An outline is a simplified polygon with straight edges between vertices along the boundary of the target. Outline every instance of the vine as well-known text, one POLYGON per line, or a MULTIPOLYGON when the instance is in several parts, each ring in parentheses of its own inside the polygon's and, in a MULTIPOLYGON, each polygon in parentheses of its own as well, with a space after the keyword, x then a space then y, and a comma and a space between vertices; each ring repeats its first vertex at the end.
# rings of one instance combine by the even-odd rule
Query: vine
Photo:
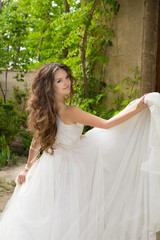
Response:
MULTIPOLYGON (((112 47, 112 40, 114 37, 114 32, 112 29, 113 19, 117 16, 120 6, 117 0, 90 0, 86 1, 68 0, 25 0, 12 0, 8 1, 6 0, 1 7, 0 16, 0 22, 1 26, 0 35, 1 40, 0 47, 0 52, 3 57, 0 61, 0 68, 6 69, 6 72, 11 69, 20 69, 20 74, 15 76, 15 80, 23 82, 24 72, 37 68, 44 63, 49 62, 61 62, 66 64, 71 67, 77 81, 73 103, 77 105, 84 110, 104 118, 109 118, 122 109, 136 96, 135 85, 140 78, 139 73, 131 79, 127 77, 117 86, 106 84, 104 77, 104 72, 109 61, 106 55, 106 49, 112 47)), ((6 102, 6 95, 2 88, 1 82, 0 86, 6 102)))

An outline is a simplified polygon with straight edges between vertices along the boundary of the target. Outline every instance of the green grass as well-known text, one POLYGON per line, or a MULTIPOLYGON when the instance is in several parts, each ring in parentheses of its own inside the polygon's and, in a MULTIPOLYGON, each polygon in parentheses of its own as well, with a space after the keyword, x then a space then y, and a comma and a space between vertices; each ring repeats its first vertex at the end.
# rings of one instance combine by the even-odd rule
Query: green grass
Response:
POLYGON ((5 181, 7 180, 3 177, 1 177, 0 180, 0 192, 7 191, 9 191, 13 189, 14 186, 15 188, 15 184, 16 185, 14 180, 9 181, 11 182, 5 181))

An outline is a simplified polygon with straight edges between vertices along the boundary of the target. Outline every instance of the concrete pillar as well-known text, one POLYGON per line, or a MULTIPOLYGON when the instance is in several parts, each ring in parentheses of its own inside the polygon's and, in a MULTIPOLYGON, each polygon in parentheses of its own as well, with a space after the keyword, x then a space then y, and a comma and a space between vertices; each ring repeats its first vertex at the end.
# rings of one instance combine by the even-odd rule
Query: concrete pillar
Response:
POLYGON ((142 46, 142 50, 141 71, 142 77, 140 89, 142 95, 143 94, 149 92, 155 91, 156 77, 156 57, 157 53, 158 35, 158 25, 159 5, 159 0, 144 0, 143 19, 143 29, 142 46))

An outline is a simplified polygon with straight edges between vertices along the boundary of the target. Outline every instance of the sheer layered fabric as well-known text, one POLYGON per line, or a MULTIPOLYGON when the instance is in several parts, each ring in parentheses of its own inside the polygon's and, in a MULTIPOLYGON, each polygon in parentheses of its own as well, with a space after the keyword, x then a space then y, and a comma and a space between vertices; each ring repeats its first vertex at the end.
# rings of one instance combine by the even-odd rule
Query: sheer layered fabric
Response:
MULTIPOLYGON (((54 240, 151 240, 156 239, 156 232, 160 231, 160 93, 150 93, 144 98, 149 107, 125 122, 109 129, 104 129, 94 128, 82 136, 83 126, 80 124, 65 125, 57 116, 58 131, 55 144, 56 150, 52 155, 43 152, 42 155, 28 172, 26 182, 22 185, 16 184, 15 190, 2 215, 0 221, 0 240, 54 240)), ((129 104, 120 114, 133 107, 135 103, 140 100, 137 99, 129 104)))

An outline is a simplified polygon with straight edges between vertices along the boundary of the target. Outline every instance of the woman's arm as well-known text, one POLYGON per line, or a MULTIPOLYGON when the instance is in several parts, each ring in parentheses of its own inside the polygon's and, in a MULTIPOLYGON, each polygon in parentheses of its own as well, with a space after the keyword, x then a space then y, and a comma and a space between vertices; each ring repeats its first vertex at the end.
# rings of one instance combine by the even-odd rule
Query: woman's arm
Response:
POLYGON ((121 114, 115 117, 108 120, 95 116, 84 111, 79 108, 74 106, 70 108, 70 109, 66 111, 66 117, 71 121, 75 123, 77 122, 80 123, 94 127, 103 128, 110 128, 115 126, 129 119, 144 109, 148 107, 147 104, 144 103, 144 100, 145 94, 140 101, 131 109, 128 110, 128 111, 121 114))
POLYGON ((39 155, 41 146, 39 142, 33 138, 30 146, 29 154, 27 163, 27 167, 29 168, 33 167, 32 166, 35 162, 38 155, 39 155))
POLYGON ((17 180, 19 184, 23 184, 21 183, 25 182, 26 178, 26 175, 28 171, 34 164, 37 158, 37 157, 39 154, 41 146, 38 141, 36 141, 33 137, 31 144, 29 152, 28 159, 25 169, 19 174, 17 180))

